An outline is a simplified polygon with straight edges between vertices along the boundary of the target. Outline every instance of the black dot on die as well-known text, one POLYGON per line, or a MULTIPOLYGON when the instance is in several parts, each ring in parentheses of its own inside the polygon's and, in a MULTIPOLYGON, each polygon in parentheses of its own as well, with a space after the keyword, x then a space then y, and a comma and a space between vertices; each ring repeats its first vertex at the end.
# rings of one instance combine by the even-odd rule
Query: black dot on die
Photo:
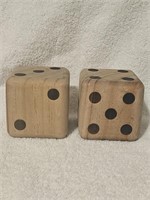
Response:
POLYGON ((115 110, 116 109, 110 108, 106 110, 105 115, 106 118, 112 120, 110 119, 114 119, 117 115, 117 111, 115 110))
POLYGON ((33 72, 38 73, 43 73, 45 71, 43 70, 33 70, 33 72))
POLYGON ((88 128, 88 132, 92 134, 97 134, 98 133, 100 129, 98 125, 94 123, 93 123, 89 125, 88 128))
POLYGON ((129 135, 132 131, 132 126, 128 124, 126 124, 122 126, 120 130, 122 134, 127 135, 129 135))
POLYGON ((26 125, 25 121, 20 119, 19 119, 15 121, 14 125, 17 130, 21 130, 25 129, 26 125))
POLYGON ((90 76, 91 79, 101 79, 101 77, 99 76, 90 76))
POLYGON ((59 91, 56 89, 50 89, 48 92, 48 98, 52 100, 55 100, 59 98, 59 91))
POLYGON ((97 69, 93 68, 89 68, 88 71, 100 71, 97 69))
POLYGON ((121 79, 129 81, 133 81, 135 79, 133 78, 128 77, 124 77, 121 79))
POLYGON ((92 92, 89 96, 89 100, 93 103, 98 103, 101 99, 101 95, 97 92, 92 92))
POLYGON ((128 70, 118 70, 118 72, 124 73, 128 73, 128 70))
POLYGON ((19 76, 25 76, 27 74, 23 73, 17 73, 14 75, 19 76))
POLYGON ((55 70, 60 70, 62 68, 58 67, 50 67, 50 69, 55 70))
POLYGON ((135 98, 134 94, 130 93, 126 93, 123 97, 123 99, 124 103, 128 104, 132 104, 135 100, 135 98))

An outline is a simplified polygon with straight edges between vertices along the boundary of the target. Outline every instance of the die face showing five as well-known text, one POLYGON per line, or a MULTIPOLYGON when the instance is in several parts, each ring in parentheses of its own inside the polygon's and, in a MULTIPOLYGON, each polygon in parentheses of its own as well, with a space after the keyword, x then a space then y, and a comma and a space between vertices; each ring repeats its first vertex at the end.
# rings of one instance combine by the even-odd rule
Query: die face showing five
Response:
POLYGON ((79 131, 82 138, 89 139, 97 139, 120 140, 125 140, 130 141, 138 139, 139 135, 140 124, 141 118, 141 112, 143 101, 144 87, 142 83, 138 78, 132 71, 126 70, 104 69, 83 69, 80 75, 79 90, 79 115, 78 113, 79 121, 79 131))
POLYGON ((69 72, 66 68, 50 67, 34 67, 20 70, 17 72, 13 73, 11 77, 7 80, 6 85, 6 91, 7 113, 7 120, 8 132, 11 136, 18 137, 35 137, 58 138, 63 138, 67 135, 68 131, 68 123, 69 101, 69 72))

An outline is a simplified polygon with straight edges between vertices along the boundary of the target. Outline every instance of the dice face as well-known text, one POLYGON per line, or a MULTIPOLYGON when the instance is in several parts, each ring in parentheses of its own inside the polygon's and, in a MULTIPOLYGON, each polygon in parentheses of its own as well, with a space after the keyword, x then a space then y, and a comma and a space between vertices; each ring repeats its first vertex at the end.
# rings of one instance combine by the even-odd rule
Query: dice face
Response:
POLYGON ((6 91, 7 113, 7 126, 8 132, 11 136, 18 137, 35 137, 58 138, 63 138, 67 135, 68 131, 68 121, 69 99, 69 72, 66 68, 50 67, 34 67, 20 70, 17 72, 13 73, 11 77, 7 80, 6 85, 6 91))
POLYGON ((139 135, 140 124, 141 118, 141 113, 143 101, 144 87, 142 83, 138 78, 132 71, 126 70, 104 69, 85 69, 80 73, 79 94, 79 110, 78 115, 79 119, 79 131, 82 138, 89 139, 96 139, 119 140, 125 140, 130 141, 138 139, 139 135))

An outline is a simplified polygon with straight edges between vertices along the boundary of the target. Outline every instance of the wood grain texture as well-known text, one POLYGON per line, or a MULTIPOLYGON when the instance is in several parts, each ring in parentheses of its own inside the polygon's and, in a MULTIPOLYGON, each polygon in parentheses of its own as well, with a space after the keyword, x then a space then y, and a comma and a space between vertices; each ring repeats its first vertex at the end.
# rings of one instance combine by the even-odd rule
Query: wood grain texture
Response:
POLYGON ((6 90, 7 112, 7 120, 8 132, 11 136, 18 137, 26 137, 59 138, 63 138, 67 135, 68 131, 68 123, 69 101, 69 72, 66 68, 55 69, 47 67, 33 67, 31 68, 23 69, 13 73, 7 81, 6 84, 6 90), (23 130, 21 122, 16 120, 23 120, 26 126, 23 130), (51 94, 47 93, 52 89, 54 89, 51 94), (52 99, 49 98, 48 94, 52 95, 52 99), (56 89, 59 93, 54 93, 56 89), (15 128, 16 125, 19 128, 15 128), (21 128, 22 130, 17 130, 21 128))
POLYGON ((79 86, 79 112, 78 116, 79 130, 81 137, 87 139, 98 139, 119 140, 123 140, 130 141, 138 139, 139 135, 141 119, 141 115, 143 100, 144 90, 144 86, 137 76, 130 70, 126 71, 119 71, 115 69, 100 69, 97 71, 90 71, 87 69, 83 69, 80 75, 79 86), (101 98, 99 102, 93 104, 90 100, 90 95, 92 92, 96 92, 100 94, 101 98), (96 124, 100 127, 98 131, 95 126, 93 130, 98 133, 91 134, 89 124, 96 124), (116 111, 116 115, 113 116, 114 113, 109 113, 112 109, 116 111), (107 113, 110 118, 115 117, 112 119, 107 119, 107 113), (123 102, 126 100, 128 102, 123 102), (132 127, 132 131, 130 130, 132 127))

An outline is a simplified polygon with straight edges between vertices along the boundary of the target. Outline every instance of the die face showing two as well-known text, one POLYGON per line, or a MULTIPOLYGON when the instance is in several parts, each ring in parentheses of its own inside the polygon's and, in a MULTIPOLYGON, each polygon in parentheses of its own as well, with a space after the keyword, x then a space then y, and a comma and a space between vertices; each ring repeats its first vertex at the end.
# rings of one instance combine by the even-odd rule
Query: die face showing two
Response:
POLYGON ((126 70, 104 69, 85 69, 80 73, 79 94, 79 115, 78 113, 79 121, 79 131, 82 138, 89 139, 97 139, 120 140, 125 140, 130 141, 138 139, 139 135, 141 117, 141 113, 143 101, 144 87, 142 83, 135 74, 131 71, 126 70))
POLYGON ((11 77, 7 80, 6 85, 7 119, 8 132, 11 136, 18 137, 35 137, 58 138, 63 138, 67 135, 68 131, 68 123, 69 101, 69 72, 66 68, 48 67, 34 67, 20 70, 17 72, 13 73, 11 77))

